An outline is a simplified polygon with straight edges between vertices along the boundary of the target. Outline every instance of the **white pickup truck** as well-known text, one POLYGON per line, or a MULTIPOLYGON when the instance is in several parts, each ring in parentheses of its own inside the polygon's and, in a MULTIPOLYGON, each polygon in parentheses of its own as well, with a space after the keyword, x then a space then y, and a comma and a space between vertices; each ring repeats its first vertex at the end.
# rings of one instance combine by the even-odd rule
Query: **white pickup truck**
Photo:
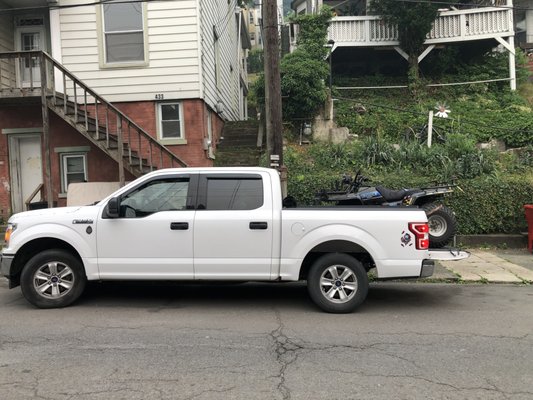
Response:
POLYGON ((15 214, 9 220, 0 264, 2 275, 8 278, 11 288, 20 285, 24 296, 32 304, 41 308, 65 307, 75 301, 82 293, 87 281, 122 280, 157 280, 306 281, 310 297, 323 311, 340 313, 350 312, 363 302, 368 292, 368 271, 375 266, 378 279, 427 277, 433 274, 434 262, 430 259, 427 220, 424 211, 416 208, 358 207, 283 208, 280 180, 277 171, 263 168, 181 168, 155 171, 137 179, 95 205, 37 210, 15 214))

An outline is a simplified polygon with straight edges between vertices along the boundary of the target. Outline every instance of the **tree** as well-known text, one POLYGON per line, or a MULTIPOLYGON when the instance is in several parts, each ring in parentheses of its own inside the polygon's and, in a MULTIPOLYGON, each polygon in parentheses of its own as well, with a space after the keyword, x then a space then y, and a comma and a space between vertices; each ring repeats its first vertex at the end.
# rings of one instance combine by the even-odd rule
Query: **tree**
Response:
POLYGON ((419 78, 418 57, 424 50, 424 43, 426 36, 432 29, 433 23, 438 16, 438 9, 444 6, 441 1, 423 0, 419 2, 406 2, 395 0, 372 0, 371 5, 371 11, 376 14, 382 16, 385 22, 390 25, 397 26, 400 46, 408 55, 409 71, 410 84, 416 84, 419 78))
POLYGON ((330 7, 323 7, 318 14, 308 14, 292 17, 291 21, 299 25, 299 34, 297 40, 297 49, 283 58, 281 64, 281 88, 283 99, 283 115, 285 120, 304 119, 311 119, 324 103, 327 97, 325 82, 329 73, 328 64, 325 60, 330 50, 326 45, 327 39, 327 31, 332 14, 330 7))
POLYGON ((281 63, 282 78, 281 82, 283 118, 288 121, 299 119, 311 119, 316 113, 319 108, 324 104, 327 97, 327 91, 324 83, 328 75, 328 64, 321 60, 314 59, 305 52, 297 49, 296 51, 285 56, 281 63))
MULTIPOLYGON (((332 14, 330 7, 323 7, 319 14, 309 14, 293 17, 292 22, 299 24, 299 34, 297 42, 297 49, 283 58, 280 65, 283 119, 286 121, 306 119, 311 119, 324 104, 327 97, 327 90, 325 84, 329 74, 329 68, 326 58, 329 53, 329 49, 326 45, 327 39, 327 31, 332 14)), ((251 87, 252 98, 256 100, 259 109, 264 108, 265 90, 264 74, 261 74, 251 87)))

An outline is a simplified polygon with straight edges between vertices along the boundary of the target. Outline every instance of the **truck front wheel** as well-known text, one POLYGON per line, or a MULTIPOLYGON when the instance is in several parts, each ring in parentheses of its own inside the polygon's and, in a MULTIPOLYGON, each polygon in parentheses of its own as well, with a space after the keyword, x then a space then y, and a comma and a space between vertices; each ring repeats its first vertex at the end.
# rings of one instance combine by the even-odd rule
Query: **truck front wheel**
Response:
POLYGON ((311 298, 322 310, 332 313, 348 313, 354 311, 366 298, 368 291, 368 278, 365 270, 361 263, 350 255, 341 253, 329 253, 319 258, 312 266, 309 272, 307 280, 308 291, 311 298))
POLYGON ((86 277, 82 263, 70 253, 64 250, 58 249, 51 249, 39 253, 30 259, 24 267, 21 276, 21 287, 24 297, 32 304, 40 308, 59 308, 67 306, 74 302, 82 293, 86 284, 86 277))

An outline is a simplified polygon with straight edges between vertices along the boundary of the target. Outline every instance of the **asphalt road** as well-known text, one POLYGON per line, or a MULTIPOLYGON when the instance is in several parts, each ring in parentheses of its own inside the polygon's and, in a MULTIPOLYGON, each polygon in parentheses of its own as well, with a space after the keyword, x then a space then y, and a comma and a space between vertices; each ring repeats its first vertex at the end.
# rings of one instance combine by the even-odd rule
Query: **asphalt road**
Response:
POLYGON ((10 291, 3 280, 0 285, 0 395, 1 400, 22 399, 86 400, 106 399, 494 399, 533 399, 533 290, 532 286, 399 283, 372 284, 367 302, 353 315, 332 315, 319 312, 308 299, 305 287, 300 284, 185 285, 117 284, 93 285, 75 306, 57 310, 37 310, 25 302, 18 288, 10 291))

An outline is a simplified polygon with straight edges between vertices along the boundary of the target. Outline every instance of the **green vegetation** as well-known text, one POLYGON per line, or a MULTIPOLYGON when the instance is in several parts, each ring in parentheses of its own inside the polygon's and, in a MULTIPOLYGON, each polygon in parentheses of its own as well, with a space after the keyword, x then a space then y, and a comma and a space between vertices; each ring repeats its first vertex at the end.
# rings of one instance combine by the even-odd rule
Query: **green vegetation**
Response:
POLYGON ((247 69, 249 74, 254 74, 258 73, 263 72, 264 68, 264 53, 262 49, 254 49, 250 51, 247 60, 247 69))
MULTIPOLYGON (((329 66, 325 60, 329 50, 326 46, 326 38, 328 23, 332 15, 331 9, 324 7, 319 14, 309 14, 292 17, 293 21, 299 24, 300 28, 297 44, 298 48, 293 53, 287 54, 280 62, 283 117, 285 121, 291 121, 312 118, 324 104, 327 97, 327 90, 324 83, 329 75, 329 66)), ((251 88, 251 97, 260 110, 264 107, 264 77, 262 74, 254 83, 251 88)))
MULTIPOLYGON (((289 193, 295 197, 299 204, 313 204, 316 192, 325 188, 333 188, 344 172, 353 174, 359 169, 375 183, 397 188, 421 185, 436 182, 450 182, 454 177, 461 188, 445 199, 446 203, 456 212, 460 234, 517 233, 526 230, 523 205, 533 203, 533 111, 528 101, 518 94, 530 91, 524 83, 517 94, 509 91, 507 82, 427 89, 414 99, 407 90, 344 91, 336 93, 335 111, 337 125, 347 127, 357 138, 342 144, 317 143, 306 146, 289 145, 284 157, 289 173, 289 193), (411 126, 416 131, 427 122, 428 114, 438 104, 445 104, 450 111, 449 118, 434 118, 434 126, 447 139, 442 143, 437 142, 431 147, 405 136, 411 126), (481 149, 478 144, 494 139, 500 140, 509 148, 521 148, 514 151, 500 152, 495 149, 481 149)), ((441 79, 454 82, 491 77, 481 63, 471 67, 457 64, 455 75, 442 75, 441 79)), ((400 84, 391 77, 374 76, 357 79, 345 78, 337 79, 335 83, 340 86, 400 84)), ((495 71, 508 61, 506 56, 489 53, 485 62, 495 71)), ((519 70, 519 76, 524 77, 524 72, 519 70)))
POLYGON ((376 15, 381 15, 387 24, 398 28, 398 38, 400 43, 400 47, 406 52, 409 57, 409 77, 410 85, 417 85, 419 76, 418 63, 417 59, 424 49, 424 43, 426 36, 430 31, 434 22, 438 15, 438 9, 444 6, 441 2, 434 3, 429 0, 422 0, 416 3, 402 2, 395 0, 372 0, 370 4, 372 12, 376 15))

